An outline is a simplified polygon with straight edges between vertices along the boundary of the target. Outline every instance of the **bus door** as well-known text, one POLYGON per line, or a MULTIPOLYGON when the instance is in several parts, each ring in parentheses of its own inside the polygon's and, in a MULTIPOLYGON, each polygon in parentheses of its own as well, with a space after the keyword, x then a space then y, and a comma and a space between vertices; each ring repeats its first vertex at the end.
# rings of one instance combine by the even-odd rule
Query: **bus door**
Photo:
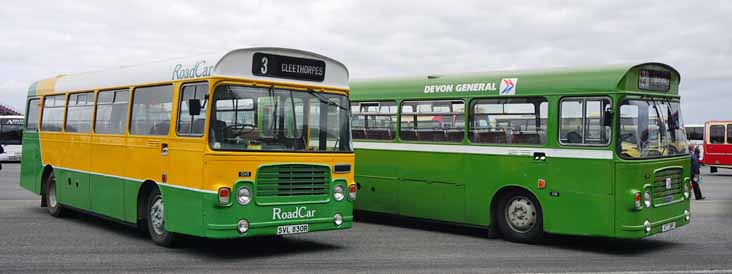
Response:
POLYGON ((705 139, 704 150, 705 157, 704 158, 704 163, 708 165, 732 165, 732 123, 707 123, 707 134, 705 139))
MULTIPOLYGON (((127 141, 126 154, 130 159, 119 159, 127 162, 127 173, 129 177, 152 180, 158 183, 168 183, 168 169, 169 163, 168 159, 170 134, 174 134, 175 127, 170 124, 173 105, 173 85, 156 86, 135 88, 132 96, 129 131, 130 135, 127 141)), ((126 193, 137 193, 137 190, 127 189, 126 193)), ((134 206, 127 206, 128 215, 134 213, 129 211, 134 206)), ((125 201, 132 201, 131 197, 125 197, 125 201)), ((140 187, 132 184, 127 184, 131 187, 136 188, 140 187)))
POLYGON ((610 99, 605 97, 567 97, 560 100, 559 117, 559 141, 561 148, 548 155, 546 160, 550 175, 546 182, 545 211, 545 227, 554 230, 569 231, 580 234, 586 231, 595 231, 609 234, 613 230, 612 218, 607 217, 614 215, 613 189, 613 164, 611 146, 611 125, 612 117, 610 99), (591 217, 586 214, 594 214, 592 223, 579 216, 591 217))

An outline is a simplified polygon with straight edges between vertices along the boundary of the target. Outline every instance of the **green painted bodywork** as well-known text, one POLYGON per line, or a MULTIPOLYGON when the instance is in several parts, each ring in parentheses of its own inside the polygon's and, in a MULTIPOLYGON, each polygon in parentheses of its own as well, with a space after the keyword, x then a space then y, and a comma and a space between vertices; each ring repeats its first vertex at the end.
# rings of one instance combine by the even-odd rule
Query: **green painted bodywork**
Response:
MULTIPOLYGON (((621 101, 626 97, 654 96, 678 99, 679 73, 671 67, 657 63, 570 70, 518 71, 359 81, 351 83, 351 102, 395 101, 399 107, 404 100, 427 99, 462 99, 468 107, 470 101, 479 98, 498 98, 505 99, 526 96, 543 96, 549 104, 545 145, 471 144, 466 135, 462 143, 401 141, 398 136, 395 140, 354 140, 355 143, 427 144, 521 148, 612 151, 612 159, 600 159, 547 157, 546 161, 535 161, 532 156, 474 154, 396 150, 364 149, 356 147, 356 182, 360 185, 359 198, 354 206, 356 210, 393 214, 484 227, 493 227, 491 207, 501 190, 513 187, 529 191, 537 198, 543 211, 544 230, 551 233, 626 238, 641 238, 660 232, 662 224, 675 221, 677 227, 685 225, 684 211, 689 210, 689 200, 680 195, 675 202, 638 210, 634 209, 634 191, 643 191, 643 186, 652 182, 648 174, 667 167, 681 167, 684 180, 689 178, 689 156, 678 156, 658 159, 632 160, 620 158, 615 152, 617 131, 614 126, 610 145, 604 146, 565 146, 558 143, 559 99, 569 96, 601 96, 611 98, 615 114, 621 101), (425 93, 425 85, 454 85, 468 83, 494 83, 498 86, 503 78, 518 78, 515 96, 499 96, 498 90, 461 92, 425 93), (637 87, 639 69, 651 69, 671 72, 671 88, 668 92, 642 91, 637 87), (645 219, 653 224, 652 232, 647 234, 642 230, 645 219), (538 189, 539 179, 546 180, 546 189, 538 189)), ((470 113, 465 112, 467 129, 470 113)), ((614 125, 618 123, 618 115, 614 115, 614 125)), ((396 132, 400 132, 400 123, 397 122, 396 132)))
POLYGON ((38 132, 34 130, 24 130, 22 144, 22 155, 20 173, 20 185, 24 188, 36 194, 41 194, 41 178, 43 169, 41 157, 41 153, 38 132))
MULTIPOLYGON (((165 228, 172 232, 210 238, 236 238, 277 234, 277 227, 282 225, 309 224, 309 232, 350 228, 352 224, 353 201, 346 199, 339 201, 331 199, 333 186, 338 183, 345 186, 346 182, 341 179, 330 180, 328 194, 318 198, 290 196, 280 197, 267 197, 260 202, 255 194, 252 202, 242 206, 232 200, 231 204, 224 206, 218 205, 218 197, 216 193, 184 188, 163 184, 158 185, 165 204, 165 228), (279 208, 283 211, 289 211, 303 206, 316 211, 315 217, 286 220, 273 220, 273 208, 279 208), (248 219, 251 229, 243 235, 238 232, 236 226, 240 219, 248 219), (333 218, 336 213, 342 214, 344 222, 339 226, 334 225, 333 218)), ((143 185, 143 181, 66 169, 62 167, 52 167, 56 178, 57 198, 60 203, 66 206, 90 212, 124 222, 135 224, 138 220, 138 195, 143 185)), ((41 194, 43 170, 38 135, 36 131, 25 130, 24 135, 20 186, 34 193, 41 194)), ((252 181, 239 181, 233 183, 233 190, 244 184, 253 185, 252 181)))

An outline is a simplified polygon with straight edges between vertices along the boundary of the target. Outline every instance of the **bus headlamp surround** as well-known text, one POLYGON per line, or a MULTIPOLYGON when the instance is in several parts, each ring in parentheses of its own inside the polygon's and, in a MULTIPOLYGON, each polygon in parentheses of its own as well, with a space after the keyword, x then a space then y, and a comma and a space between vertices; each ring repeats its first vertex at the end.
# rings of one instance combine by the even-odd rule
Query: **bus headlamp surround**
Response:
POLYGON ((336 201, 342 201, 345 197, 345 191, 344 187, 340 184, 337 184, 334 188, 333 192, 333 196, 336 201))
POLYGON ((237 193, 236 199, 237 201, 240 205, 246 205, 251 202, 252 198, 252 193, 251 189, 247 186, 242 186, 238 188, 237 193))
POLYGON ((688 182, 686 182, 682 185, 684 185, 684 197, 685 199, 689 199, 690 197, 690 187, 688 182))
POLYGON ((649 191, 647 190, 645 190, 643 196, 644 204, 646 208, 650 208, 652 203, 652 197, 649 191))

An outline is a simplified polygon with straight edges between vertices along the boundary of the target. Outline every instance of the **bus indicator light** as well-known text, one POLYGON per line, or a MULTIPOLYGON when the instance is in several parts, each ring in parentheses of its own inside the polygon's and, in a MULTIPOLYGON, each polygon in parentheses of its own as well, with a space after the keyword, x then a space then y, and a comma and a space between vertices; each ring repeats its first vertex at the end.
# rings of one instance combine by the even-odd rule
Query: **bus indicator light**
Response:
POLYGON ((546 183, 544 179, 538 179, 538 189, 545 189, 546 187, 546 183))
POLYGON ((228 205, 230 200, 230 189, 226 187, 222 187, 218 189, 219 203, 221 205, 228 205))
POLYGON ((356 184, 353 184, 349 185, 349 199, 352 200, 356 200, 357 194, 357 188, 356 184))

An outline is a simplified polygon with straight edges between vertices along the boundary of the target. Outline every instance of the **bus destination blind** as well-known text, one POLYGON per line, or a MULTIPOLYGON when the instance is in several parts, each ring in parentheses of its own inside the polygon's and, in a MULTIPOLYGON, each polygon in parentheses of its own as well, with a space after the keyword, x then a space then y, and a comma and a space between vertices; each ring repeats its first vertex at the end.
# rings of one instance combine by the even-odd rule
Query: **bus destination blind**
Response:
POLYGON ((324 80, 326 65, 324 61, 319 60, 295 57, 256 52, 253 56, 252 65, 252 74, 259 76, 271 77, 320 82, 324 80))

